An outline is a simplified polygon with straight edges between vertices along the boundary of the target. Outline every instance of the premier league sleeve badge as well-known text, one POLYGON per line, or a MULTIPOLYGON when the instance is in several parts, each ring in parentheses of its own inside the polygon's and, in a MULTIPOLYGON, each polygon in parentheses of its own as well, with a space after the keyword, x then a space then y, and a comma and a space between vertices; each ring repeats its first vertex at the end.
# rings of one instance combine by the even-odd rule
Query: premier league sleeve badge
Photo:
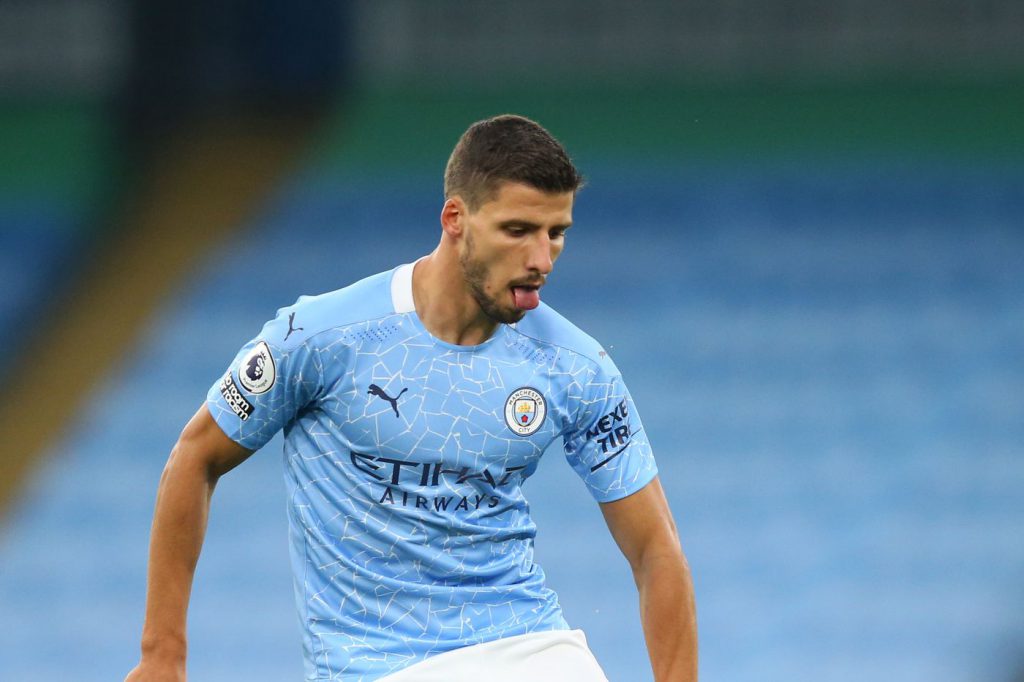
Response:
POLYGON ((274 385, 276 378, 276 367, 270 349, 266 342, 260 342, 247 353, 238 366, 239 381, 244 389, 251 394, 258 395, 266 392, 274 385))

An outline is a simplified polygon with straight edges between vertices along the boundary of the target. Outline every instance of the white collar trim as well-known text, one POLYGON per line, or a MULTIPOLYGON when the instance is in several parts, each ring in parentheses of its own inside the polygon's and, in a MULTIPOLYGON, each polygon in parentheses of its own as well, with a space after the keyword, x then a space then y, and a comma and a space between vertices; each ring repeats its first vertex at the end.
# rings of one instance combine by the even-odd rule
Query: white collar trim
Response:
POLYGON ((415 311, 415 307, 412 288, 413 270, 416 263, 408 263, 398 267, 394 272, 391 283, 391 294, 393 306, 396 313, 409 313, 415 311))

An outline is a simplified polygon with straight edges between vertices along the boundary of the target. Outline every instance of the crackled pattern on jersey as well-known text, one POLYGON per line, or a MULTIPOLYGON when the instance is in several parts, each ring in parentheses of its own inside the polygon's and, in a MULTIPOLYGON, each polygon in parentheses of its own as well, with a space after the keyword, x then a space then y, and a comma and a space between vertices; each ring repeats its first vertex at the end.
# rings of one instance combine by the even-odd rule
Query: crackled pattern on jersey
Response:
POLYGON ((273 321, 241 351, 226 376, 211 388, 208 403, 218 423, 237 442, 256 450, 284 427, 292 557, 297 601, 304 628, 308 679, 371 680, 452 648, 535 631, 566 628, 555 595, 544 586, 544 573, 533 561, 534 526, 521 488, 549 444, 562 437, 568 460, 598 500, 617 499, 638 489, 653 477, 656 468, 643 429, 621 379, 582 354, 504 326, 483 346, 461 351, 439 343, 424 331, 413 314, 389 314, 377 319, 332 327, 314 324, 300 303, 273 321), (240 393, 252 410, 243 420, 224 386, 246 369, 240 362, 262 341, 270 347, 277 373, 273 387, 260 394, 240 393), (506 404, 514 391, 530 388, 515 406, 524 421, 537 417, 534 391, 543 397, 545 410, 539 429, 521 436, 506 421, 506 404), (283 339, 296 319, 314 334, 283 339))

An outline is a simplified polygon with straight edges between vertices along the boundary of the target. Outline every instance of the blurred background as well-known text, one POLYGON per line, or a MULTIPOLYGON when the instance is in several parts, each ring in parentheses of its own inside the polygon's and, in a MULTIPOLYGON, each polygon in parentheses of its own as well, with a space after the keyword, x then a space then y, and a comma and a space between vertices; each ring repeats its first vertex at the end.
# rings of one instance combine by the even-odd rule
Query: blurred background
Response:
MULTIPOLYGON (((143 613, 148 532, 159 473, 179 431, 236 352, 279 307, 418 257, 437 243, 443 167, 453 143, 470 122, 505 111, 534 117, 562 139, 589 180, 546 300, 605 344, 627 379, 650 436, 696 581, 703 680, 1021 682, 1024 673, 1024 6, 1016 0, 693 0, 484 2, 371 0, 0 0, 0 442, 0 680, 119 680, 136 662, 143 613)), ((299 628, 288 570, 280 439, 274 441, 219 484, 190 610, 190 680, 298 680, 302 674, 299 628)), ((539 526, 537 552, 572 624, 584 630, 613 682, 651 681, 629 572, 588 496, 555 447, 527 488, 539 526)))

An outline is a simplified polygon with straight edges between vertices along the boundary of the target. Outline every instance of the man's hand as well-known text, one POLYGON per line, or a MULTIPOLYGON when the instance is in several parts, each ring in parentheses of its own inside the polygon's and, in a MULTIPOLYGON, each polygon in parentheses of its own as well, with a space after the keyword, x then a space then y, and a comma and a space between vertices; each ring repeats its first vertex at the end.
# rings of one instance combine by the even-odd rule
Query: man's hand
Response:
POLYGON ((124 682, 186 682, 186 674, 184 660, 179 664, 168 663, 160 664, 143 659, 141 663, 127 675, 124 682))

